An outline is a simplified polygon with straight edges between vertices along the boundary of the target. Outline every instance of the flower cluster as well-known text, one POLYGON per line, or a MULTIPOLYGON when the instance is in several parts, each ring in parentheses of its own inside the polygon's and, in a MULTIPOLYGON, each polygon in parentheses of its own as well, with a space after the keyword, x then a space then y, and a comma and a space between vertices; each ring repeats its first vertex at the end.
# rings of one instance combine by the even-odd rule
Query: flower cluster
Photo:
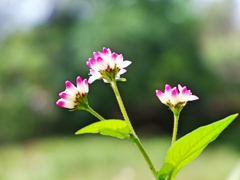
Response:
POLYGON ((111 82, 115 80, 116 79, 120 79, 120 75, 124 74, 126 71, 127 70, 123 68, 125 68, 131 64, 131 61, 125 60, 124 62, 122 54, 119 54, 119 55, 114 52, 112 53, 110 49, 104 47, 102 51, 103 52, 95 52, 93 53, 93 57, 88 60, 86 64, 90 69, 90 75, 89 82, 90 84, 96 80, 99 79, 103 79, 105 83, 106 82, 111 82))
MULTIPOLYGON (((103 47, 102 52, 98 51, 93 53, 93 57, 89 59, 86 63, 90 70, 90 76, 88 80, 86 79, 82 80, 80 76, 77 77, 76 82, 77 86, 75 87, 70 81, 66 81, 66 90, 59 94, 60 98, 56 103, 60 107, 71 109, 86 109, 88 106, 88 102, 86 97, 89 90, 88 85, 98 79, 103 79, 104 81, 109 83, 114 82, 117 80, 121 80, 120 76, 126 72, 126 68, 131 64, 132 61, 124 60, 122 54, 117 54, 114 52, 112 53, 110 49, 103 47)), ((170 107, 173 112, 180 112, 182 108, 186 105, 187 101, 191 101, 199 99, 198 97, 192 94, 190 90, 188 90, 186 86, 182 87, 181 85, 178 85, 178 90, 175 86, 173 89, 170 85, 166 84, 164 93, 159 90, 156 90, 156 95, 162 103, 170 107)))
POLYGON ((93 53, 93 57, 88 60, 86 64, 90 69, 90 76, 89 80, 85 79, 83 80, 79 75, 76 79, 76 82, 77 86, 75 87, 70 81, 66 81, 65 86, 66 84, 66 90, 62 92, 59 94, 60 98, 56 103, 59 107, 61 107, 71 109, 88 109, 88 102, 86 97, 89 90, 88 85, 98 79, 103 79, 105 83, 106 82, 113 82, 116 80, 120 80, 120 75, 124 74, 127 70, 123 68, 125 68, 131 64, 131 61, 124 61, 123 58, 122 54, 117 54, 114 52, 112 53, 110 49, 104 47, 102 51, 103 52, 95 52, 93 53))
POLYGON ((66 90, 60 93, 59 92, 60 99, 55 103, 60 107, 71 109, 79 109, 77 108, 83 109, 87 107, 88 106, 87 97, 86 97, 88 92, 89 92, 88 82, 87 79, 82 80, 82 79, 79 75, 76 79, 77 88, 69 81, 64 82, 66 86, 66 90))
POLYGON ((192 94, 190 90, 188 90, 186 86, 182 87, 181 85, 178 85, 178 89, 175 87, 172 88, 170 85, 166 84, 165 87, 164 93, 159 90, 156 90, 156 95, 162 103, 168 106, 169 106, 172 111, 179 111, 186 105, 187 101, 192 101, 200 99, 197 96, 193 95, 192 94))

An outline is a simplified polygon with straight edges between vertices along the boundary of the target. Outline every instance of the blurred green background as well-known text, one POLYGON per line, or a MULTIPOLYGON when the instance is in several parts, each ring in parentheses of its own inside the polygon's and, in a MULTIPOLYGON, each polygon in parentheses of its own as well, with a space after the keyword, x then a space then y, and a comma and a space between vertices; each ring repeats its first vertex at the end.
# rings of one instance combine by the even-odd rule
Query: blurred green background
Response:
MULTIPOLYGON (((240 4, 238 0, 213 0, 209 1, 185 0, 32 0, 20 1, 16 0, 0 0, 0 143, 0 180, 31 179, 82 179, 87 180, 96 179, 98 173, 107 171, 113 167, 113 173, 102 173, 102 179, 121 180, 119 173, 123 165, 123 171, 132 174, 124 176, 123 180, 148 179, 152 176, 135 148, 130 153, 124 148, 131 149, 133 145, 127 144, 121 145, 122 141, 99 138, 92 136, 74 136, 75 131, 97 120, 86 112, 72 112, 58 107, 54 104, 58 99, 58 93, 65 89, 64 84, 65 80, 75 81, 77 75, 87 79, 89 70, 86 65, 86 61, 91 57, 93 51, 99 51, 104 47, 109 47, 118 54, 122 53, 125 59, 134 62, 127 68, 128 72, 123 76, 128 79, 126 83, 118 83, 121 94, 134 127, 138 133, 145 140, 159 168, 164 158, 159 158, 159 153, 164 156, 172 129, 172 114, 155 96, 155 89, 163 90, 166 83, 174 86, 178 84, 185 85, 196 95, 200 97, 200 101, 190 102, 182 111, 179 130, 179 137, 198 127, 212 122, 234 113, 239 112, 240 108, 240 4), (27 171, 29 167, 35 167, 38 171, 31 171, 32 175, 27 171), (119 151, 119 162, 113 154, 119 151), (164 143, 163 149, 155 143, 164 143), (98 141, 104 141, 107 147, 100 147, 104 144, 98 141), (44 173, 38 175, 39 167, 44 173), (144 177, 145 171, 149 176, 144 177), (139 171, 143 174, 136 176, 139 171), (111 143, 116 143, 113 148, 111 143), (105 157, 99 160, 99 156, 105 157), (105 163, 106 167, 99 162, 105 163), (133 160, 135 165, 131 164, 133 160)), ((226 157, 222 165, 226 171, 221 177, 225 178, 235 166, 239 157, 240 141, 240 122, 239 117, 219 138, 202 160, 204 162, 209 159, 218 164, 217 158, 226 157), (211 154, 217 154, 216 159, 211 154)), ((96 81, 90 86, 89 101, 91 106, 102 115, 107 118, 122 118, 114 96, 109 86, 101 81, 96 81)), ((193 168, 185 172, 190 176, 181 179, 196 179, 198 170, 193 168)), ((210 170, 205 176, 198 179, 222 179, 209 176, 210 170)))

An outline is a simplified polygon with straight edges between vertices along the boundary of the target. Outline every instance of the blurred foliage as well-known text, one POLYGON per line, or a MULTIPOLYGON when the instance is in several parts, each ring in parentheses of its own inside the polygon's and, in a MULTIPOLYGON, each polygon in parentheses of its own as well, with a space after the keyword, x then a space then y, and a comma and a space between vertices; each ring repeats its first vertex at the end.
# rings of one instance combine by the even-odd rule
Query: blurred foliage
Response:
MULTIPOLYGON (((0 148, 0 178, 6 180, 55 180, 96 180, 131 180, 135 179, 144 180, 153 178, 150 170, 148 170, 144 160, 133 144, 125 140, 119 140, 111 138, 95 136, 72 138, 60 137, 53 137, 45 139, 30 141, 24 143, 4 146, 0 148)), ((175 180, 203 180, 219 180, 228 179, 237 169, 239 162, 239 154, 231 148, 220 146, 208 148, 190 165, 182 169, 175 180)), ((142 139, 157 169, 161 167, 166 152, 169 146, 170 139, 162 137, 158 138, 142 139)))
MULTIPOLYGON (((129 80, 125 83, 119 83, 119 87, 133 124, 141 131, 154 134, 171 133, 172 127, 172 120, 171 113, 155 96, 155 89, 163 90, 166 83, 175 86, 179 83, 188 87, 196 95, 200 97, 199 101, 188 104, 182 113, 180 128, 180 136, 198 127, 224 117, 232 113, 239 112, 240 102, 240 81, 231 81, 232 77, 219 75, 217 63, 210 67, 212 57, 210 52, 223 53, 210 45, 211 41, 204 41, 204 37, 210 34, 206 30, 210 23, 214 28, 212 21, 204 21, 204 18, 197 16, 189 6, 189 1, 163 0, 124 0, 120 1, 108 0, 99 1, 95 0, 70 1, 62 8, 55 8, 47 22, 27 32, 16 31, 2 41, 0 47, 1 54, 0 59, 0 112, 1 116, 0 123, 0 141, 5 142, 11 140, 17 140, 61 133, 73 133, 77 130, 96 120, 86 112, 73 113, 55 106, 55 102, 58 98, 58 93, 65 89, 64 80, 74 81, 77 74, 87 79, 88 69, 85 63, 92 56, 92 52, 101 50, 103 46, 111 48, 115 52, 124 54, 124 58, 133 61, 132 65, 127 68, 128 72, 124 76, 129 80)), ((98 81, 90 86, 89 100, 91 106, 106 118, 121 118, 113 93, 108 85, 98 81)), ((235 131, 240 127, 238 119, 235 123, 235 131)), ((225 69, 226 73, 232 72, 232 68, 225 69)), ((235 72, 236 76, 240 77, 239 72, 235 72)), ((238 61, 234 61, 234 68, 238 61)), ((215 17, 211 15, 213 22, 215 17)))

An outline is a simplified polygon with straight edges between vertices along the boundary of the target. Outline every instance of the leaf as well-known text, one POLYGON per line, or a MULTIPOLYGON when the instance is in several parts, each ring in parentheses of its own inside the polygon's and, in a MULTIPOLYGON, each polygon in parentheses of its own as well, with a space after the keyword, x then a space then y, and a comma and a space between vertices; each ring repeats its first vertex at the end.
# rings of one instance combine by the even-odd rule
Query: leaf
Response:
POLYGON ((223 119, 208 125, 204 126, 201 127, 195 130, 181 138, 172 145, 169 149, 166 156, 165 161, 163 165, 158 174, 158 180, 165 180, 167 177, 167 180, 172 180, 174 179, 181 168, 186 165, 193 161, 196 157, 198 157, 203 150, 210 142, 214 141, 225 128, 238 116, 238 114, 234 114, 227 117, 223 119))
POLYGON ((126 122, 122 120, 110 119, 108 120, 102 121, 91 124, 81 129, 75 133, 76 135, 88 133, 101 133, 99 134, 115 137, 121 139, 123 139, 129 136, 130 132, 130 130, 126 122))

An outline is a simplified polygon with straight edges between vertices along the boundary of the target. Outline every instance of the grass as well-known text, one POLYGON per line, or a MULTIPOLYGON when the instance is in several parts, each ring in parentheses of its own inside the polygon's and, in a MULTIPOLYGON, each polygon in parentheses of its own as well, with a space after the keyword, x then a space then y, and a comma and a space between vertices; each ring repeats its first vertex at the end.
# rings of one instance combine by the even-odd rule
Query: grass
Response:
MULTIPOLYGON (((151 173, 137 148, 132 143, 125 140, 120 140, 112 138, 87 135, 86 136, 60 137, 31 141, 21 144, 8 145, 0 147, 0 180, 152 180, 153 177, 151 173)), ((190 165, 186 166, 177 177, 176 180, 225 180, 231 171, 237 163, 239 156, 236 152, 226 147, 214 147, 208 149, 190 165)), ((150 139, 143 139, 143 143, 146 149, 157 168, 160 168, 169 145, 170 141, 165 138, 152 138, 150 139)))

